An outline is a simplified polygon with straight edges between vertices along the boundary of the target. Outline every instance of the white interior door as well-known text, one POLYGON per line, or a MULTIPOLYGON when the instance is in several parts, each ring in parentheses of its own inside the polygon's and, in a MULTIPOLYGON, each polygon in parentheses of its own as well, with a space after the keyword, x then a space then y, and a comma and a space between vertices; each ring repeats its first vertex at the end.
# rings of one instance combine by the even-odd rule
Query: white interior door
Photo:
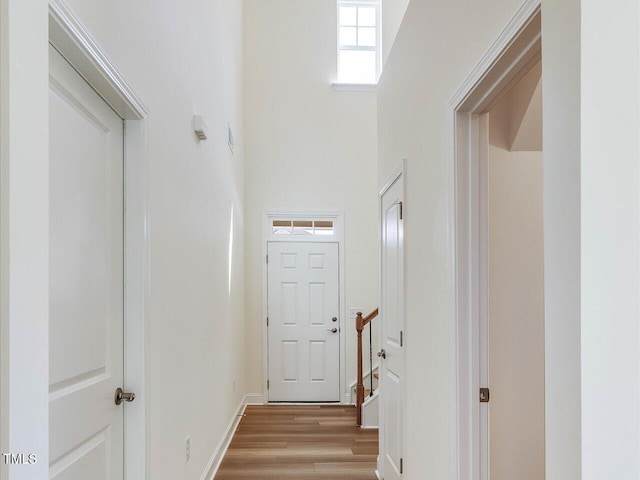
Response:
POLYGON ((403 336, 404 326, 404 266, 402 210, 403 188, 401 174, 382 195, 381 202, 382 225, 381 246, 381 347, 383 355, 380 360, 380 398, 381 402, 380 419, 380 467, 384 480, 393 480, 401 477, 403 468, 403 420, 404 362, 403 336))
POLYGON ((123 405, 115 406, 113 391, 123 383, 123 121, 54 49, 50 47, 50 388, 50 478, 58 480, 114 480, 123 478, 123 405))
POLYGON ((268 242, 268 341, 269 401, 331 402, 340 400, 339 375, 340 370, 339 273, 338 243, 292 242, 268 242))

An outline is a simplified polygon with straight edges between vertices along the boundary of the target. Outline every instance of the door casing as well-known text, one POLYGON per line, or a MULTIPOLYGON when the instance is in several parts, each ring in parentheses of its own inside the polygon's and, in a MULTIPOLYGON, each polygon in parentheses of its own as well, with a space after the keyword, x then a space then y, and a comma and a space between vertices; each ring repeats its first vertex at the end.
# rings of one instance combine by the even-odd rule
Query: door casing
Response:
POLYGON ((147 165, 146 150, 144 141, 145 121, 148 110, 137 95, 109 60, 103 49, 95 42, 94 38, 66 4, 59 0, 49 0, 49 41, 109 105, 124 119, 124 202, 125 206, 124 225, 124 360, 124 388, 135 391, 137 400, 126 408, 124 418, 124 479, 147 479, 147 447, 146 410, 149 403, 146 385, 146 370, 145 335, 148 315, 146 309, 149 284, 148 263, 147 192, 146 187, 147 165))
POLYGON ((485 152, 483 137, 487 135, 487 118, 483 115, 541 58, 541 0, 526 0, 505 29, 449 102, 450 111, 449 211, 448 230, 453 233, 450 237, 449 280, 453 294, 450 309, 452 319, 450 335, 451 346, 450 399, 450 478, 454 480, 485 480, 488 476, 488 451, 488 419, 485 411, 480 408, 479 389, 486 373, 483 369, 483 359, 487 354, 486 331, 481 331, 480 317, 486 316, 486 295, 479 280, 486 270, 486 257, 483 253, 483 219, 487 216, 481 200, 485 193, 481 189, 486 171, 482 168, 485 152))
POLYGON ((263 296, 262 321, 263 355, 263 381, 261 399, 252 394, 252 403, 268 403, 268 393, 267 382, 269 373, 268 368, 268 334, 266 322, 268 301, 267 280, 268 273, 266 259, 269 242, 325 242, 338 243, 339 269, 339 308, 340 316, 339 320, 340 362, 340 396, 342 404, 349 404, 351 397, 346 380, 346 328, 349 328, 346 316, 345 261, 345 247, 344 238, 345 214, 341 211, 309 211, 305 212, 279 211, 263 211, 262 289, 263 296), (272 222, 279 219, 322 220, 332 220, 334 224, 334 235, 319 236, 289 235, 272 235, 272 222))

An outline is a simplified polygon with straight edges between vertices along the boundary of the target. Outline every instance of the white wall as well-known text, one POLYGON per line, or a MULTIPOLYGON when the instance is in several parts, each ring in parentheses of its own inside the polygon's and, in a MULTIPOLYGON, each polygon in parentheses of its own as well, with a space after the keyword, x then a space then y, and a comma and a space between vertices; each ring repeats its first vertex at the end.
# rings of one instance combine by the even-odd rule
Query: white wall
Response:
MULTIPOLYGON (((69 0, 69 4, 150 110, 145 130, 149 168, 148 184, 150 255, 150 288, 147 306, 148 444, 149 478, 200 478, 244 393, 243 137, 242 98, 242 0, 134 1, 69 0), (209 126, 209 141, 198 144, 191 127, 193 113, 201 113, 209 126), (232 285, 229 293, 229 261, 230 213, 233 205, 234 217, 232 285), (233 127, 237 144, 233 157, 226 143, 227 123, 233 127), (191 461, 185 464, 185 437, 191 436, 191 461)), ((10 121, 12 155, 9 164, 3 142, 2 216, 3 284, 6 276, 5 225, 12 208, 23 210, 17 221, 8 225, 14 262, 9 273, 17 295, 7 307, 3 285, 3 409, 5 405, 5 332, 8 318, 13 342, 25 350, 8 352, 11 360, 22 376, 30 377, 29 390, 11 389, 9 398, 14 418, 9 446, 14 450, 44 452, 37 468, 44 469, 40 475, 24 469, 29 478, 45 478, 47 465, 46 387, 42 388, 47 379, 46 270, 47 212, 47 23, 47 2, 2 1, 3 69, 6 64, 6 7, 11 4, 9 66, 13 68, 12 109, 7 116, 5 74, 3 70, 3 136, 10 121), (12 170, 10 204, 6 206, 5 171, 12 170), (21 403, 20 394, 43 400, 39 404, 21 403), (30 282, 29 299, 21 283, 30 282), (31 376, 31 365, 38 363, 41 368, 31 376), (31 421, 39 425, 38 429, 30 430, 31 421)))
POLYGON ((542 32, 543 72, 544 229, 545 233, 545 352, 546 476, 547 480, 570 480, 582 478, 581 459, 581 362, 580 251, 581 247, 580 232, 580 192, 581 78, 581 0, 543 0, 542 32))
POLYGON ((640 404, 640 311, 639 307, 640 211, 638 204, 640 189, 639 175, 640 79, 638 58, 640 49, 639 32, 640 7, 637 1, 627 0, 605 4, 592 0, 582 0, 582 84, 581 189, 582 247, 581 251, 582 327, 581 345, 582 367, 582 468, 584 480, 594 480, 603 478, 640 479, 640 420, 638 408, 640 404))
POLYGON ((384 66, 395 41, 396 36, 399 30, 410 0, 381 0, 381 27, 382 65, 384 66))
MULTIPOLYGON (((378 306, 378 249, 376 167, 376 98, 373 92, 340 92, 332 90, 331 82, 336 80, 336 3, 324 0, 245 0, 245 49, 246 207, 246 283, 247 313, 246 343, 248 388, 250 392, 262 393, 262 334, 263 328, 262 295, 262 274, 264 263, 262 255, 262 211, 267 210, 291 210, 295 211, 344 210, 346 218, 346 307, 362 307, 366 312, 378 306)), ((355 380, 355 321, 347 319, 347 384, 355 380)))
POLYGON ((21 0, 1 0, 0 5, 0 214, 0 381, 0 453, 37 454, 39 462, 34 465, 16 465, 9 467, 0 458, 0 477, 13 480, 46 478, 48 474, 48 245, 48 91, 47 1, 43 0, 25 2, 21 0))
POLYGON ((488 174, 488 226, 489 244, 488 248, 489 338, 489 387, 491 391, 491 400, 489 404, 490 460, 490 479, 495 480, 539 480, 545 478, 544 351, 544 284, 542 151, 515 152, 492 146, 489 151, 488 174))

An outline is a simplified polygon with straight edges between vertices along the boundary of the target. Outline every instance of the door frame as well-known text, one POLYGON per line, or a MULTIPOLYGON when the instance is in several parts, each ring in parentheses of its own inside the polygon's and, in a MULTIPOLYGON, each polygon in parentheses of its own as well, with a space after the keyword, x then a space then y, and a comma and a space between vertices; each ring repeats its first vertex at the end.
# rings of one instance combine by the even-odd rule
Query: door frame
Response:
POLYGON ((481 200, 485 194, 480 187, 482 178, 485 173, 481 167, 487 138, 486 113, 541 57, 541 0, 526 0, 497 39, 449 101, 450 140, 449 145, 449 209, 448 228, 451 233, 449 245, 449 280, 453 293, 450 309, 452 318, 450 334, 451 369, 450 398, 450 478, 456 480, 485 480, 488 475, 488 465, 481 465, 482 455, 488 455, 488 418, 486 412, 482 413, 478 399, 481 377, 481 358, 484 353, 482 339, 486 332, 480 332, 480 319, 486 308, 480 279, 486 265, 486 259, 482 252, 482 220, 485 213, 481 200))
POLYGON ((351 398, 346 379, 346 309, 345 266, 345 215, 343 211, 284 211, 263 211, 263 224, 262 279, 263 303, 262 312, 263 364, 262 403, 267 404, 269 400, 269 392, 267 386, 269 371, 268 329, 266 321, 268 309, 268 266, 266 260, 269 242, 295 242, 338 243, 339 295, 339 332, 340 350, 339 388, 341 404, 349 404, 351 398), (334 235, 321 236, 273 235, 272 230, 272 222, 277 219, 308 220, 332 220, 334 224, 334 235))
POLYGON ((136 392, 136 401, 124 409, 124 479, 147 479, 148 449, 146 419, 149 402, 146 378, 146 354, 145 350, 148 315, 147 308, 149 289, 149 263, 147 187, 147 159, 145 141, 145 120, 148 110, 81 21, 62 0, 49 0, 49 41, 124 121, 124 342, 124 389, 136 392))
MULTIPOLYGON (((379 253, 378 257, 379 269, 379 298, 382 299, 382 269, 383 207, 382 201, 385 193, 400 179, 402 190, 403 206, 402 224, 403 232, 403 249, 402 268, 403 272, 402 311, 402 322, 405 342, 408 337, 406 319, 406 280, 405 247, 404 240, 406 236, 406 208, 405 204, 407 161, 406 159, 402 159, 378 194, 378 216, 379 222, 378 235, 379 253)), ((406 348, 401 348, 402 356, 403 371, 405 376, 402 380, 401 391, 401 421, 403 422, 402 439, 403 455, 405 442, 404 429, 407 424, 406 407, 406 348)), ((384 422, 380 417, 379 422, 379 451, 376 474, 380 478, 384 478, 384 465, 385 445, 383 432, 384 428, 384 422)), ((380 308, 379 345, 381 349, 384 343, 383 328, 384 317, 381 303, 380 308)), ((384 389, 380 387, 379 399, 379 415, 381 418, 384 401, 384 389)), ((381 387, 383 386, 381 377, 379 383, 381 387)))

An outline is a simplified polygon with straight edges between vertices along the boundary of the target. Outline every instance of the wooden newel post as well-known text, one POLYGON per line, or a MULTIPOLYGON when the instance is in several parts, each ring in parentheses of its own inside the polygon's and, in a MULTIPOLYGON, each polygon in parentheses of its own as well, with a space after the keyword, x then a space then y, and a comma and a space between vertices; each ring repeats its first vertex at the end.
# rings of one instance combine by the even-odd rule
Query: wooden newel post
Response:
POLYGON ((362 332, 364 328, 364 321, 362 316, 362 312, 357 312, 356 324, 357 336, 357 374, 356 397, 357 419, 357 425, 358 427, 362 426, 362 406, 364 402, 363 368, 362 347, 362 332))

